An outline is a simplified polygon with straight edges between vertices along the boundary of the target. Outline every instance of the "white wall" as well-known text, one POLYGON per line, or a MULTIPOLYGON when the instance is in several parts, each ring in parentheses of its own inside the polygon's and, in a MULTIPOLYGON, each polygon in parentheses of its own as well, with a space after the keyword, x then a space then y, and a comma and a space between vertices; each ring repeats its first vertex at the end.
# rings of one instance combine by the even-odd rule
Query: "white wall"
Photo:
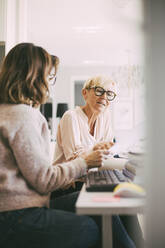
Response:
POLYGON ((27 0, 0 0, 0 41, 4 41, 5 43, 5 51, 7 54, 9 50, 18 43, 20 42, 27 41, 27 0))
POLYGON ((6 39, 6 1, 4 0, 0 0, 0 41, 5 41, 6 39))

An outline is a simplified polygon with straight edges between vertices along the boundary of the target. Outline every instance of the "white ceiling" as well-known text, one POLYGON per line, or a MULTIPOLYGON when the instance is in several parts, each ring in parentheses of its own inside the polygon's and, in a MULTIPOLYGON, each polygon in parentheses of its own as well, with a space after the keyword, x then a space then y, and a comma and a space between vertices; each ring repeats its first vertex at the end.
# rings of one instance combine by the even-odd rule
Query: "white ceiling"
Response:
POLYGON ((143 0, 62 0, 28 0, 28 40, 43 46, 51 53, 60 56, 63 65, 113 65, 133 63, 141 63, 144 56, 143 52, 144 38, 143 23, 144 19, 143 12, 143 0))

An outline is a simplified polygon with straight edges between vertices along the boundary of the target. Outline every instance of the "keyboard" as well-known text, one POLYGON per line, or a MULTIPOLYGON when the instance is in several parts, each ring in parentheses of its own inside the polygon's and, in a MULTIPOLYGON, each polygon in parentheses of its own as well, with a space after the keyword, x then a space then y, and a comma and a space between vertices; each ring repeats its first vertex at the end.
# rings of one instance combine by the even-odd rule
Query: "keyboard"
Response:
POLYGON ((116 186, 120 183, 125 182, 129 182, 133 180, 128 174, 124 173, 120 170, 115 169, 113 170, 107 170, 93 171, 89 171, 86 177, 85 184, 86 182, 86 190, 90 192, 105 192, 109 191, 112 192, 116 186))

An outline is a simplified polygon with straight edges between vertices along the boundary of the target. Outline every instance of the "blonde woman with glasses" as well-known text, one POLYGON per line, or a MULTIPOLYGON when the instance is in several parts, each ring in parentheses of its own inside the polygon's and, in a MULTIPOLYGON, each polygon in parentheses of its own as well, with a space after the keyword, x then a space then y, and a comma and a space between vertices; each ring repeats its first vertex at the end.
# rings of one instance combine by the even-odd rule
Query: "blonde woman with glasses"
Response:
POLYGON ((86 81, 83 87, 82 92, 83 97, 85 101, 85 106, 78 106, 73 110, 68 110, 63 116, 58 127, 56 143, 54 164, 61 162, 68 161, 87 152, 91 150, 104 149, 109 149, 113 144, 113 138, 114 138, 111 126, 112 122, 110 115, 109 109, 111 106, 111 102, 115 99, 116 95, 116 85, 114 81, 109 78, 102 76, 98 76, 90 78, 86 81))

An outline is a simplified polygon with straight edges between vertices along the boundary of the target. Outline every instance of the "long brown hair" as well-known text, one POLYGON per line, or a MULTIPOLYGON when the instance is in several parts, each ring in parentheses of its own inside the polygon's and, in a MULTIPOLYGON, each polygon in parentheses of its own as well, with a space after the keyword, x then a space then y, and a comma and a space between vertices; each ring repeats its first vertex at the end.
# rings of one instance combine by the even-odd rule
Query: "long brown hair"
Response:
POLYGON ((49 91, 48 84, 48 76, 53 66, 54 66, 56 72, 59 61, 58 57, 55 56, 55 61, 53 61, 51 55, 48 54, 47 51, 42 48, 31 43, 20 43, 11 49, 5 58, 1 66, 0 73, 0 103, 22 104, 26 104, 34 106, 37 106, 46 102, 48 95, 49 91))

